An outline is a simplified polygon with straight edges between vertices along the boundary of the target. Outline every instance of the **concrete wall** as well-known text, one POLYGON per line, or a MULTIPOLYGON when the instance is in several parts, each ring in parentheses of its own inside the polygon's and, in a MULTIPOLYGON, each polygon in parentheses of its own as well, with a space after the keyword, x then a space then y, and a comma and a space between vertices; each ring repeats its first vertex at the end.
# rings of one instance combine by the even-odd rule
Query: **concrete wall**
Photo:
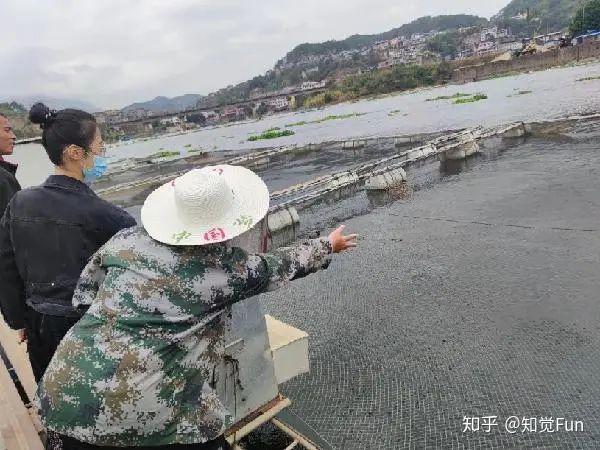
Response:
POLYGON ((505 61, 499 61, 464 67, 454 70, 452 80, 455 83, 462 83, 481 80, 495 76, 513 72, 520 72, 532 70, 538 70, 566 64, 573 62, 591 58, 600 57, 600 41, 587 43, 582 45, 552 50, 527 56, 524 56, 505 61))

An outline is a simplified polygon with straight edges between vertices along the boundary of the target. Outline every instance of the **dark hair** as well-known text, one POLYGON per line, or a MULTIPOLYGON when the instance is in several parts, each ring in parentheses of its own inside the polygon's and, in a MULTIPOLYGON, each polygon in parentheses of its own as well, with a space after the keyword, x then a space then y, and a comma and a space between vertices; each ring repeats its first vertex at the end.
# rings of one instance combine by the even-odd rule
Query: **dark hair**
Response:
POLYGON ((42 143, 52 163, 59 166, 63 163, 62 156, 64 149, 70 145, 75 145, 88 150, 94 138, 97 127, 96 120, 94 116, 84 111, 75 109, 66 109, 58 111, 52 110, 42 103, 36 103, 31 108, 29 114, 29 120, 35 124, 39 124, 43 131, 42 136, 42 143))

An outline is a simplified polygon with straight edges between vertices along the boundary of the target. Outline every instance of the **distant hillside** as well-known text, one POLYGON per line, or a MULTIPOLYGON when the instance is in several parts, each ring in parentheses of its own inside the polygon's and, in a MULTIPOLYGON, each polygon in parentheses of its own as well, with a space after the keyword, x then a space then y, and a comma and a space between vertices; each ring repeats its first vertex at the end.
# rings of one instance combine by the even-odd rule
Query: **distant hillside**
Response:
MULTIPOLYGON (((491 25, 489 20, 473 15, 454 15, 426 16, 382 33, 370 35, 353 35, 340 41, 332 40, 320 43, 304 43, 297 46, 276 63, 274 69, 233 86, 221 89, 206 96, 191 94, 173 98, 157 97, 152 101, 132 104, 122 110, 146 109, 155 112, 176 112, 197 106, 210 107, 239 101, 295 86, 299 86, 305 81, 331 80, 364 70, 369 71, 383 60, 371 50, 361 51, 364 47, 373 47, 374 43, 401 37, 408 38, 414 34, 426 34, 433 31, 442 32, 432 37, 427 37, 425 50, 438 57, 454 57, 459 49, 464 49, 463 40, 474 30, 464 31, 466 29, 491 25)), ((509 28, 511 34, 521 37, 567 29, 577 7, 584 0, 513 0, 490 21, 504 28, 509 28)))
POLYGON ((126 111, 140 109, 148 110, 156 113, 165 112, 174 112, 181 111, 195 107, 197 103, 203 96, 198 94, 185 94, 185 95, 169 98, 163 96, 159 96, 150 101, 135 103, 123 108, 122 111, 126 111))
POLYGON ((439 31, 443 31, 469 27, 481 25, 487 23, 487 19, 471 15, 443 15, 434 17, 428 16, 422 17, 411 22, 383 33, 371 35, 353 35, 343 40, 337 41, 333 40, 321 43, 305 43, 297 46, 287 54, 285 58, 287 62, 293 62, 306 55, 319 55, 347 50, 358 49, 362 47, 378 41, 392 39, 398 36, 410 36, 416 33, 427 33, 434 30, 439 31))
POLYGON ((392 39, 399 36, 409 37, 416 33, 427 33, 433 31, 447 31, 476 26, 488 23, 487 19, 470 15, 443 15, 434 17, 428 16, 419 18, 412 22, 379 34, 369 35, 354 35, 339 41, 334 40, 321 43, 305 43, 297 46, 275 65, 275 69, 234 86, 222 89, 203 99, 199 104, 209 106, 243 100, 249 97, 253 91, 270 92, 291 86, 296 86, 305 81, 320 81, 347 71, 354 72, 361 67, 377 66, 378 61, 371 55, 354 56, 350 59, 341 60, 321 59, 318 64, 312 64, 312 71, 304 74, 302 65, 294 66, 303 57, 318 57, 322 58, 331 53, 337 53, 347 50, 357 50, 379 41, 392 39))
POLYGON ((578 7, 582 4, 582 0, 512 0, 509 4, 498 13, 492 20, 496 22, 508 25, 514 33, 529 36, 533 34, 542 34, 548 31, 565 30, 567 29, 578 7))
POLYGON ((0 99, 0 101, 11 102, 16 102, 22 105, 28 110, 35 102, 42 102, 51 108, 59 110, 61 109, 70 108, 80 109, 92 113, 102 110, 90 102, 82 100, 76 99, 60 98, 50 97, 43 95, 31 95, 27 96, 20 96, 4 99, 0 99))
POLYGON ((36 137, 41 135, 40 127, 29 122, 28 117, 28 110, 23 105, 13 101, 11 102, 0 103, 0 113, 8 117, 13 127, 13 129, 18 139, 36 137))
POLYGON ((7 115, 7 116, 22 115, 27 114, 27 109, 22 105, 17 102, 10 102, 0 103, 0 114, 7 115))

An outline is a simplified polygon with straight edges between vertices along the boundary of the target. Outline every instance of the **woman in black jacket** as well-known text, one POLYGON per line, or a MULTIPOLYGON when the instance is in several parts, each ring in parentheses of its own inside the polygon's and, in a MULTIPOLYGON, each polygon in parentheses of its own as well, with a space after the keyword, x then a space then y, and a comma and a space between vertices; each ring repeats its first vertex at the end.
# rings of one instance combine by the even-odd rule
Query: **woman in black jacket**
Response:
POLYGON ((42 185, 20 191, 11 200, 0 223, 0 308, 4 319, 11 328, 19 330, 26 339, 29 356, 36 382, 41 378, 61 339, 80 316, 71 303, 73 293, 81 272, 90 257, 118 231, 135 225, 135 221, 128 213, 101 199, 85 184, 100 176, 106 167, 101 133, 93 116, 83 111, 71 109, 54 112, 42 104, 35 104, 30 111, 30 120, 43 128, 42 143, 56 170, 42 185))

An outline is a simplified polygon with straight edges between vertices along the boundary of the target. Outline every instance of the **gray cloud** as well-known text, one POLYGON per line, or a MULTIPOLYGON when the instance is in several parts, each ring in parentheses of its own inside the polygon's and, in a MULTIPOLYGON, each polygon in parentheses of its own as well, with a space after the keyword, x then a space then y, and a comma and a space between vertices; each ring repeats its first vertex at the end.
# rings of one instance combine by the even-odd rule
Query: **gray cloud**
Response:
POLYGON ((206 0, 141 0, 124 2, 119 0, 4 0, 2 4, 3 26, 3 41, 0 47, 0 98, 43 94, 54 97, 75 98, 90 101, 101 107, 121 107, 129 103, 162 95, 173 96, 185 93, 206 93, 265 72, 288 51, 299 43, 339 39, 358 33, 365 34, 382 32, 424 15, 467 13, 489 17, 505 5, 508 0, 491 0, 484 2, 473 0, 441 0, 393 2, 389 0, 304 0, 300 2, 287 0, 222 0, 218 2, 206 0))

